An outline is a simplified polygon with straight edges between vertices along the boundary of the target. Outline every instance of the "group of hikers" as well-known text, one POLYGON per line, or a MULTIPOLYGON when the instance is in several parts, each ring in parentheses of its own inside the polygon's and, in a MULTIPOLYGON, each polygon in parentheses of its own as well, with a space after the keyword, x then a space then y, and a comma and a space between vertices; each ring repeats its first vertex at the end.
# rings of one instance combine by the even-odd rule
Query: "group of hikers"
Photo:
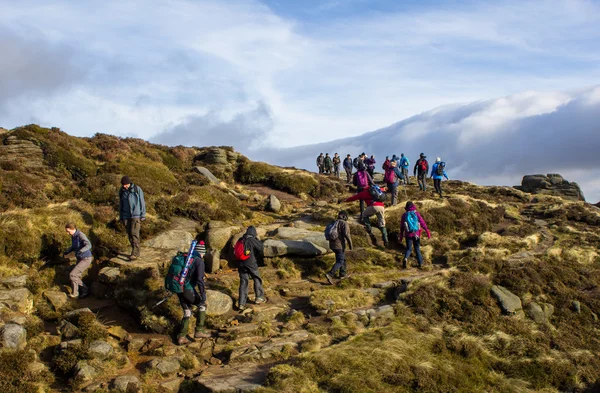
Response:
MULTIPOLYGON (((205 328, 207 300, 205 284, 205 268, 204 259, 206 247, 203 241, 194 240, 188 253, 179 253, 173 258, 165 279, 165 290, 177 295, 183 314, 176 340, 178 345, 184 345, 196 338, 210 337, 205 328), (196 323, 193 335, 188 337, 189 326, 194 306, 196 307, 196 323)), ((352 181, 357 187, 357 192, 343 202, 360 201, 360 220, 370 235, 372 230, 370 218, 375 215, 385 248, 389 246, 388 234, 385 225, 385 209, 386 191, 392 195, 392 204, 397 204, 397 188, 400 180, 407 181, 408 177, 404 169, 408 160, 403 155, 386 159, 384 180, 387 184, 387 189, 374 184, 372 172, 368 171, 365 162, 369 162, 364 152, 358 159, 352 181)), ((248 289, 250 278, 254 283, 255 304, 266 303, 266 299, 259 267, 264 257, 262 243, 259 239, 255 227, 250 226, 234 246, 234 257, 237 261, 240 280, 237 307, 240 312, 244 312, 248 299, 248 289)), ((127 175, 121 179, 121 188, 119 192, 119 218, 126 230, 131 246, 131 252, 126 258, 133 262, 140 257, 140 227, 146 216, 145 200, 142 189, 131 181, 127 175)), ((347 211, 338 212, 337 219, 326 227, 325 236, 335 256, 335 263, 324 277, 331 284, 348 276, 345 255, 346 248, 353 249, 347 211)), ((77 262, 70 274, 72 290, 69 296, 73 298, 83 298, 89 295, 89 290, 82 280, 82 276, 92 263, 92 245, 87 236, 72 223, 66 223, 65 230, 71 237, 71 247, 63 252, 63 257, 73 251, 77 262)), ((411 201, 405 204, 405 212, 402 216, 398 241, 406 240, 406 249, 403 261, 403 268, 407 268, 407 261, 414 247, 419 267, 423 267, 423 259, 420 249, 420 240, 423 230, 429 239, 431 232, 411 201)), ((422 153, 414 171, 422 167, 429 169, 425 157, 422 153)), ((425 177, 420 175, 421 189, 425 189, 425 177)), ((438 159, 433 167, 433 171, 443 163, 438 159)), ((442 176, 448 177, 443 170, 442 176)))

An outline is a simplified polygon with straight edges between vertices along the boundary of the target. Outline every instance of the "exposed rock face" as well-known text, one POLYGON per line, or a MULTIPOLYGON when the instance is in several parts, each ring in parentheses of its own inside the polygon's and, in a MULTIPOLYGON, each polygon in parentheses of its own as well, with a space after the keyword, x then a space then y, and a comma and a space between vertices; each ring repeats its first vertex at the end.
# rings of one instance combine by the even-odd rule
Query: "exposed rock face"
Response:
POLYGON ((25 140, 21 140, 14 136, 8 135, 0 145, 0 164, 5 163, 14 163, 22 167, 35 168, 39 168, 43 166, 43 153, 41 148, 30 141, 25 140))
POLYGON ((267 210, 276 213, 280 211, 281 209, 281 204, 279 200, 276 196, 271 194, 272 195, 269 195, 266 207, 267 210))
POLYGON ((584 195, 577 183, 568 181, 558 174, 550 174, 546 175, 538 174, 536 175, 527 175, 523 177, 521 186, 515 186, 515 188, 528 193, 550 195, 562 197, 567 199, 585 201, 584 195))
POLYGON ((27 280, 27 275, 19 275, 21 276, 17 276, 9 277, 0 281, 0 288, 11 289, 23 288, 26 286, 27 280))
POLYGON ((212 174, 212 172, 208 169, 204 167, 200 166, 197 166, 192 169, 196 172, 200 174, 206 178, 212 183, 215 184, 219 184, 220 182, 218 178, 212 174))
POLYGON ((494 285, 491 290, 492 294, 497 300, 501 309, 505 314, 514 315, 522 311, 522 303, 520 298, 511 292, 507 289, 501 286, 494 285))

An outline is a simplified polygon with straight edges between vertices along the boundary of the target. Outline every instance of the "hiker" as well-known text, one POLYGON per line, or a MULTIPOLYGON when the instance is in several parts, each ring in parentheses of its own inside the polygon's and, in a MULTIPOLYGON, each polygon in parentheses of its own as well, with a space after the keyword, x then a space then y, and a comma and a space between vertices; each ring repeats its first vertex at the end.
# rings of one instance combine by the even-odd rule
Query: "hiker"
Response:
POLYGON ((119 204, 120 222, 125 226, 132 249, 129 259, 131 261, 138 259, 140 255, 140 237, 141 221, 145 221, 146 217, 146 208, 143 190, 138 186, 132 183, 128 176, 123 176, 121 180, 122 187, 119 192, 119 204))
POLYGON ((404 153, 401 153, 400 161, 399 166, 403 175, 404 175, 403 182, 404 184, 409 185, 410 185, 409 171, 410 164, 409 159, 405 157, 404 153))
POLYGON ((408 201, 405 206, 406 212, 401 216, 400 231, 398 241, 401 243, 403 239, 406 239, 406 250, 403 262, 403 268, 406 269, 408 260, 410 256, 413 246, 417 257, 419 268, 422 268, 423 264, 423 258, 420 249, 420 239, 422 231, 425 230, 428 239, 432 238, 430 232, 424 220, 417 210, 413 202, 408 201))
POLYGON ((210 338, 210 333, 206 332, 204 328, 206 320, 206 292, 204 279, 205 271, 205 264, 203 258, 206 252, 205 242, 199 241, 192 252, 192 257, 183 286, 179 283, 180 275, 184 270, 188 255, 180 253, 173 259, 165 280, 165 288, 171 292, 176 293, 183 311, 183 316, 177 336, 177 345, 185 345, 192 342, 187 336, 189 329, 189 321, 192 315, 193 310, 193 306, 197 306, 196 320, 196 324, 194 332, 194 338, 210 338))
POLYGON ((424 154, 425 153, 421 153, 419 158, 415 164, 413 174, 417 178, 419 187, 421 190, 426 191, 426 179, 429 169, 429 165, 424 154))
POLYGON ((339 270, 339 275, 337 278, 342 279, 346 277, 347 271, 345 256, 346 244, 351 251, 352 249, 352 243, 349 224, 347 223, 348 217, 347 212, 342 210, 338 214, 337 220, 330 224, 325 231, 327 240, 329 240, 329 246, 335 255, 335 263, 329 272, 325 274, 327 281, 332 285, 334 284, 334 280, 339 270))
POLYGON ((350 154, 348 154, 343 163, 343 166, 345 170, 347 179, 346 183, 350 184, 352 177, 353 161, 350 154))
POLYGON ((382 239, 386 248, 389 245, 387 231, 385 224, 385 209, 383 201, 384 201, 386 196, 385 189, 382 189, 375 185, 371 185, 370 187, 346 199, 345 202, 349 202, 357 200, 367 203, 367 208, 361 213, 361 220, 365 227, 367 233, 371 234, 371 229, 370 216, 377 215, 377 227, 382 231, 382 239))
POLYGON ((264 258, 262 242, 258 238, 255 226, 249 226, 246 232, 238 242, 243 242, 244 253, 244 257, 236 254, 236 259, 238 259, 239 265, 238 271, 240 279, 238 306, 239 311, 244 311, 246 308, 246 304, 248 296, 248 290, 249 276, 254 280, 255 304, 259 304, 267 302, 264 296, 263 282, 260 276, 258 268, 258 262, 264 258))
POLYGON ((324 159, 324 173, 328 175, 330 175, 332 170, 332 162, 331 158, 327 152, 324 159))
POLYGON ((394 154, 393 155, 391 161, 398 161, 398 157, 394 154))
POLYGON ((86 235, 78 229, 74 223, 67 223, 65 227, 66 232, 71 236, 71 247, 63 252, 63 257, 72 252, 74 252, 77 263, 70 272, 69 276, 72 286, 72 291, 69 297, 82 299, 88 296, 89 292, 88 287, 83 283, 82 278, 83 273, 89 268, 93 260, 92 252, 91 251, 92 247, 90 242, 86 235))
POLYGON ((390 161, 389 156, 386 156, 386 158, 382 166, 382 168, 384 171, 384 172, 390 167, 391 159, 390 161))
POLYGON ((341 177, 340 176, 340 166, 341 160, 338 154, 339 153, 335 153, 333 159, 334 176, 337 178, 341 177))
POLYGON ((443 199, 443 193, 441 184, 444 177, 449 181, 445 168, 446 164, 442 161, 440 157, 436 157, 436 163, 432 167, 431 176, 433 179, 435 190, 439 195, 443 199))
POLYGON ((366 159, 365 162, 367 169, 368 172, 371 176, 372 178, 374 175, 375 165, 376 163, 374 155, 371 155, 371 157, 366 159))
POLYGON ((391 196, 391 205, 394 206, 397 204, 398 194, 399 179, 403 179, 404 177, 403 173, 397 168, 397 161, 391 161, 389 166, 386 170, 384 176, 384 180, 387 185, 387 189, 391 196))
POLYGON ((323 174, 324 172, 324 163, 325 157, 324 159, 323 153, 319 153, 321 154, 317 157, 316 162, 319 172, 319 174, 323 174))
MULTIPOLYGON (((373 180, 370 174, 366 170, 365 164, 359 161, 358 169, 355 173, 353 177, 353 183, 357 188, 357 194, 361 192, 369 187, 374 184, 373 180)), ((360 200, 360 207, 361 221, 362 219, 362 215, 365 209, 365 204, 364 200, 360 200)))

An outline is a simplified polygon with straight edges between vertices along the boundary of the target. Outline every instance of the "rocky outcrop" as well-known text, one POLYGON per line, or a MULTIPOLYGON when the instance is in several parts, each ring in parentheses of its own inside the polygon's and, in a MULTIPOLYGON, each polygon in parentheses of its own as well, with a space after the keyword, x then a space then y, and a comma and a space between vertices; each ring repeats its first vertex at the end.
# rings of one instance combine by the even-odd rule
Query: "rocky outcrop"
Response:
POLYGON ((523 177, 521 185, 513 188, 529 193, 558 196, 567 199, 581 201, 585 201, 584 195, 577 183, 568 181, 558 174, 550 174, 546 175, 539 174, 535 175, 527 175, 523 177))
POLYGON ((41 148, 30 141, 26 140, 22 140, 13 135, 8 135, 0 145, 0 164, 13 164, 18 167, 39 168, 43 166, 43 152, 41 148))

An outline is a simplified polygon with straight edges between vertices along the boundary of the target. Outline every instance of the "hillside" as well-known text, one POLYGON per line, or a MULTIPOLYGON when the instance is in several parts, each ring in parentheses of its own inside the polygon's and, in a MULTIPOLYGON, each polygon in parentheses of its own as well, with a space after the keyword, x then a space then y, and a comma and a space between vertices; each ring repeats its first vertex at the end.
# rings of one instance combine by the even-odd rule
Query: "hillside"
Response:
POLYGON ((0 356, 0 391, 5 392, 77 391, 98 392, 384 392, 594 392, 600 390, 600 257, 600 210, 595 206, 550 195, 534 195, 509 187, 485 187, 458 181, 445 182, 447 197, 442 200, 413 186, 401 189, 399 206, 385 209, 391 244, 386 250, 378 237, 369 236, 357 221, 358 203, 336 203, 355 190, 338 180, 294 169, 253 162, 228 147, 168 147, 106 135, 78 139, 60 131, 31 125, 0 133, 0 250, 0 323, 2 330, 0 356), (154 304, 164 298, 163 279, 170 258, 196 237, 208 240, 209 327, 213 336, 178 348, 171 337, 183 313, 175 296, 156 308, 154 304), (265 245, 266 266, 260 268, 269 302, 238 313, 234 306, 239 282, 231 246, 248 225, 255 225, 265 245), (129 245, 117 213, 119 179, 126 174, 145 191, 148 214, 142 228, 142 256, 133 263, 122 258, 129 245), (74 221, 92 241, 95 260, 83 280, 91 286, 93 296, 79 301, 66 298, 70 262, 59 255, 71 243, 63 224, 74 221), (405 201, 413 200, 432 231, 432 240, 424 240, 425 270, 399 268, 404 248, 396 239, 405 201), (328 285, 323 275, 335 262, 322 232, 341 208, 348 210, 355 249, 346 253, 351 276, 335 286, 328 285), (282 206, 269 206, 273 194, 282 206))

